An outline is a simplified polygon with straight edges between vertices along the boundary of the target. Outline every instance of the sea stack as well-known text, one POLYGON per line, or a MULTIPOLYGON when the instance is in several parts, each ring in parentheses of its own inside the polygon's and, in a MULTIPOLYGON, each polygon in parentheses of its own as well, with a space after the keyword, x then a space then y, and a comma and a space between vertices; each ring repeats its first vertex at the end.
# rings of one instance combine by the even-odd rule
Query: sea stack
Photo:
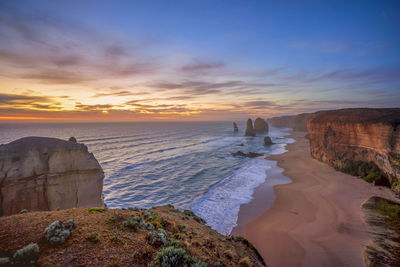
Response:
POLYGON ((254 129, 256 132, 263 133, 268 132, 269 128, 268 130, 268 125, 266 121, 264 119, 260 118, 256 118, 255 122, 254 123, 254 129))
POLYGON ((245 136, 256 136, 256 133, 253 127, 253 124, 251 119, 248 119, 247 122, 246 127, 245 136))
POLYGON ((269 136, 265 136, 264 139, 264 144, 267 145, 272 145, 273 143, 270 137, 269 136))
POLYGON ((236 123, 237 122, 233 122, 233 126, 234 132, 238 132, 238 127, 236 123))
POLYGON ((100 165, 84 144, 52 138, 38 137, 26 137, 4 145, 0 145, 0 216, 15 214, 24 209, 31 211, 66 209, 70 208, 103 206, 102 191, 104 174, 100 165))

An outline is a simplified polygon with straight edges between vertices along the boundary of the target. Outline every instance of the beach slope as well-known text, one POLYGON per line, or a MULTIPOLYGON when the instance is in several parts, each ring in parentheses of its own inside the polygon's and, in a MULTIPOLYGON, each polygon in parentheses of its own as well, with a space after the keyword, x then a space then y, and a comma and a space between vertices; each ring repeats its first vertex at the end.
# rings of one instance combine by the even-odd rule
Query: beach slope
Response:
MULTIPOLYGON (((306 132, 294 132, 291 137, 297 141, 288 145, 288 152, 268 157, 269 160, 278 160, 278 166, 284 169, 283 175, 292 179, 292 183, 274 186, 276 200, 272 206, 260 216, 240 226, 241 214, 252 214, 245 210, 255 206, 263 205, 262 193, 255 194, 251 205, 242 206, 238 220, 242 235, 252 242, 270 266, 364 266, 363 252, 365 245, 369 243, 368 227, 364 222, 361 206, 368 198, 375 195, 391 199, 393 195, 388 188, 380 187, 375 187, 358 178, 337 171, 323 163, 311 158, 308 140, 304 138, 306 132)), ((268 173, 268 180, 272 174, 268 173)))

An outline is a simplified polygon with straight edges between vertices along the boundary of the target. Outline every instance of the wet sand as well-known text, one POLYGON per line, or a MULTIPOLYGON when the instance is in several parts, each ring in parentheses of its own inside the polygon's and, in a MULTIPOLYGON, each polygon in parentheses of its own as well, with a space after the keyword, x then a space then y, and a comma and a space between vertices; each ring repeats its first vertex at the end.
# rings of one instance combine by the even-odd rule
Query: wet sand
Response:
POLYGON ((284 169, 282 174, 274 168, 267 172, 268 177, 266 183, 271 179, 282 179, 279 175, 287 176, 293 181, 288 184, 280 184, 273 187, 275 198, 270 197, 270 186, 262 185, 256 189, 251 202, 241 206, 238 221, 238 226, 232 230, 232 234, 244 236, 256 247, 269 266, 364 266, 363 252, 364 247, 369 241, 367 226, 364 222, 361 207, 362 203, 372 196, 376 195, 388 198, 395 198, 388 188, 376 187, 358 178, 338 172, 325 164, 311 158, 308 141, 304 138, 305 132, 294 132, 291 137, 297 141, 287 146, 288 152, 268 157, 267 160, 276 160, 279 167, 284 169))

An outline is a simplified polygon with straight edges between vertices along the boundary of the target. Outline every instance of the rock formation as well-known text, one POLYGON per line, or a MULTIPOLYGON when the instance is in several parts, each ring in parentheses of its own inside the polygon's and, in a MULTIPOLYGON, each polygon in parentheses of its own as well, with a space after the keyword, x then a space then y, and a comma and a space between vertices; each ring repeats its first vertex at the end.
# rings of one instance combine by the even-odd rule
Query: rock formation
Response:
POLYGON ((264 144, 267 145, 272 145, 273 143, 270 137, 269 136, 265 136, 264 139, 264 144))
POLYGON ((399 180, 400 176, 400 109, 341 109, 343 110, 323 111, 315 113, 314 117, 308 121, 308 131, 310 142, 311 156, 336 168, 347 168, 347 165, 360 165, 360 162, 373 162, 384 173, 386 173, 392 188, 395 192, 400 192, 399 180))
POLYGON ((289 128, 293 128, 294 127, 294 123, 295 115, 290 115, 286 116, 274 117, 267 119, 267 122, 274 126, 279 127, 285 128, 285 127, 289 128))
POLYGON ((89 153, 85 145, 53 138, 35 137, 26 137, 4 145, 0 145, 0 215, 8 215, 18 213, 25 208, 30 211, 63 209, 80 207, 103 206, 102 192, 104 172, 92 153, 89 153))
POLYGON ((245 136, 256 136, 256 133, 253 127, 253 124, 251 119, 248 119, 247 122, 246 127, 245 136))
POLYGON ((231 154, 234 156, 239 156, 253 158, 263 156, 263 154, 252 152, 248 152, 247 154, 239 150, 240 151, 238 151, 234 153, 231 154))
POLYGON ((293 115, 287 116, 275 117, 268 119, 268 122, 272 125, 278 127, 282 127, 293 128, 293 131, 307 131, 307 121, 313 117, 315 113, 301 113, 303 114, 293 115))
POLYGON ((255 122, 254 123, 254 130, 257 132, 263 133, 268 132, 269 129, 268 126, 267 122, 264 119, 260 118, 256 118, 255 122))
POLYGON ((238 127, 236 123, 237 122, 233 122, 233 124, 234 132, 238 132, 238 127))

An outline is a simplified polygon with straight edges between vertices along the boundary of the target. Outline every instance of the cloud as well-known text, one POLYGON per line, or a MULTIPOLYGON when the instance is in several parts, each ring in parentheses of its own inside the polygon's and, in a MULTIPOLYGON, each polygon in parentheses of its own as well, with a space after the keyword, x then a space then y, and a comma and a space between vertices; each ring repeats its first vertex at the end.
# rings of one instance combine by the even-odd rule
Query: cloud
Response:
POLYGON ((179 69, 185 72, 194 72, 211 70, 220 69, 224 67, 225 67, 225 63, 219 62, 216 62, 212 63, 200 63, 188 65, 182 67, 179 69))
POLYGON ((64 84, 93 82, 105 79, 134 77, 140 75, 147 75, 156 73, 161 66, 149 57, 144 56, 144 50, 130 49, 122 45, 111 42, 110 37, 88 29, 81 25, 72 25, 49 15, 43 17, 5 8, 0 6, 0 35, 2 39, 0 43, 0 66, 4 77, 31 79, 41 83, 50 84, 64 84))
POLYGON ((16 95, 17 94, 4 94, 0 93, 0 105, 4 105, 21 104, 31 104, 40 101, 49 101, 51 100, 47 97, 39 96, 16 95))
POLYGON ((148 92, 134 92, 128 91, 124 90, 126 91, 113 92, 109 93, 98 93, 92 96, 93 97, 97 98, 98 97, 117 96, 139 96, 151 94, 148 92))

